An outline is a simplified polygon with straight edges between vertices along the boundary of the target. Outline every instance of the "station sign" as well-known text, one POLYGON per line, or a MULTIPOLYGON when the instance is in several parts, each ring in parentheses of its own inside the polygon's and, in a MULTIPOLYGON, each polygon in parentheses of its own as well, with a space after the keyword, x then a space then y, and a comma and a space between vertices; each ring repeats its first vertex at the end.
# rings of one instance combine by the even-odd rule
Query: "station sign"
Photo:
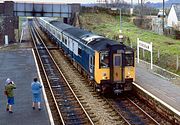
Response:
POLYGON ((140 40, 139 39, 138 37, 137 40, 137 61, 139 64, 139 48, 141 48, 150 52, 151 54, 151 69, 153 69, 153 54, 152 56, 153 52, 152 47, 152 41, 151 43, 147 43, 140 40))
POLYGON ((139 47, 149 51, 153 50, 152 49, 152 43, 149 43, 151 44, 138 40, 138 43, 139 47))

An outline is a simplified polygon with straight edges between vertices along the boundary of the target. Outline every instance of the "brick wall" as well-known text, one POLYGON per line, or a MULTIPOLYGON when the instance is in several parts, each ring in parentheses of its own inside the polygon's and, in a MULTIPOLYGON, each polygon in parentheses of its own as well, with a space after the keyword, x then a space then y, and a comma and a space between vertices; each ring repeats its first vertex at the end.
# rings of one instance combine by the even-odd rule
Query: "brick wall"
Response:
POLYGON ((0 3, 0 14, 1 16, 4 12, 4 4, 2 3, 0 3))
POLYGON ((4 7, 5 11, 4 12, 4 16, 13 16, 14 6, 14 2, 10 1, 5 1, 4 3, 4 7))
POLYGON ((10 43, 16 42, 15 37, 15 29, 18 29, 18 17, 14 17, 13 14, 14 6, 14 2, 10 1, 5 1, 5 2, 0 4, 0 15, 1 15, 0 19, 1 17, 0 21, 1 19, 0 26, 1 24, 0 29, 0 45, 3 45, 4 43, 5 34, 6 35, 8 35, 9 44, 10 43))

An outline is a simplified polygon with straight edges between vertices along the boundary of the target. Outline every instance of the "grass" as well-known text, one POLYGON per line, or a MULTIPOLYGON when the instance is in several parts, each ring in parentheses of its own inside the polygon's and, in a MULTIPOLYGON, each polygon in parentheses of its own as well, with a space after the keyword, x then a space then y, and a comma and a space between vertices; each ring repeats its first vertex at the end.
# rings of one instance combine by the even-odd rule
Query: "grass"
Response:
MULTIPOLYGON (((171 71, 178 72, 173 69, 176 67, 171 67, 171 68, 168 66, 176 66, 176 55, 179 55, 180 57, 180 40, 176 40, 162 35, 159 35, 151 31, 138 28, 139 27, 135 26, 129 17, 124 17, 123 15, 122 20, 122 27, 123 35, 127 37, 129 37, 130 41, 132 42, 133 48, 136 48, 137 40, 137 38, 141 38, 139 39, 146 42, 152 42, 153 44, 154 63, 156 63, 162 67, 165 68, 170 69, 171 71), (157 53, 159 49, 160 55, 163 59, 157 59, 157 53), (171 61, 172 61, 173 64, 170 63, 172 62, 167 62, 165 63, 166 60, 171 61)), ((107 13, 98 13, 94 14, 90 13, 84 13, 80 15, 80 18, 83 25, 83 28, 87 29, 97 34, 99 34, 107 37, 114 40, 115 36, 119 36, 120 22, 119 16, 114 17, 114 16, 106 14, 107 13)))
MULTIPOLYGON (((128 21, 128 17, 123 17, 122 20, 123 21, 122 24, 123 35, 129 37, 131 41, 135 44, 136 44, 137 40, 137 38, 139 38, 143 41, 148 42, 152 42, 153 44, 153 48, 154 50, 158 50, 158 49, 163 53, 175 54, 179 54, 180 56, 180 51, 178 51, 180 48, 180 40, 175 40, 171 38, 161 35, 159 35, 151 31, 141 29, 137 27, 131 22, 126 22, 128 21), (168 45, 168 49, 167 47, 168 45)), ((120 17, 114 17, 105 13, 97 14, 86 13, 81 15, 81 19, 83 23, 83 27, 86 29, 88 29, 98 34, 100 34, 112 39, 113 39, 113 36, 118 36, 120 27, 119 18, 120 17)))

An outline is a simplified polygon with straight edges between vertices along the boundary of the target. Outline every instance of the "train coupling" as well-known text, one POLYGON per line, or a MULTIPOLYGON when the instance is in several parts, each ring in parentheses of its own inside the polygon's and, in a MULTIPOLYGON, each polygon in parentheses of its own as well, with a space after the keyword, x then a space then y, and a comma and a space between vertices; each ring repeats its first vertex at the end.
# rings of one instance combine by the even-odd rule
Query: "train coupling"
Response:
POLYGON ((123 85, 119 84, 115 84, 115 87, 114 85, 113 90, 114 94, 116 94, 117 95, 122 93, 123 91, 123 85))

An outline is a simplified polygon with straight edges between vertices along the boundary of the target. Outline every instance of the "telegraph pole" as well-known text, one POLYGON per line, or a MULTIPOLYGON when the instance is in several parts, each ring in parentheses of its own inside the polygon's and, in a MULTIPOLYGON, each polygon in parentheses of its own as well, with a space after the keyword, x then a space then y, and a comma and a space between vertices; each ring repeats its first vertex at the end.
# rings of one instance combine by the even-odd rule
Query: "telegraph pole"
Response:
POLYGON ((162 23, 163 33, 164 35, 164 18, 165 12, 164 10, 165 6, 164 8, 165 4, 164 0, 163 1, 163 15, 162 19, 163 19, 162 23))
POLYGON ((141 19, 143 16, 143 0, 141 0, 141 19))
POLYGON ((120 34, 119 37, 121 44, 123 41, 122 28, 122 15, 121 8, 119 8, 120 14, 120 32, 119 30, 120 34))
POLYGON ((143 19, 143 0, 141 0, 141 10, 140 15, 141 13, 140 17, 141 15, 141 20, 140 25, 142 25, 143 19))
POLYGON ((130 15, 133 15, 133 0, 131 0, 131 6, 130 11, 130 15))

